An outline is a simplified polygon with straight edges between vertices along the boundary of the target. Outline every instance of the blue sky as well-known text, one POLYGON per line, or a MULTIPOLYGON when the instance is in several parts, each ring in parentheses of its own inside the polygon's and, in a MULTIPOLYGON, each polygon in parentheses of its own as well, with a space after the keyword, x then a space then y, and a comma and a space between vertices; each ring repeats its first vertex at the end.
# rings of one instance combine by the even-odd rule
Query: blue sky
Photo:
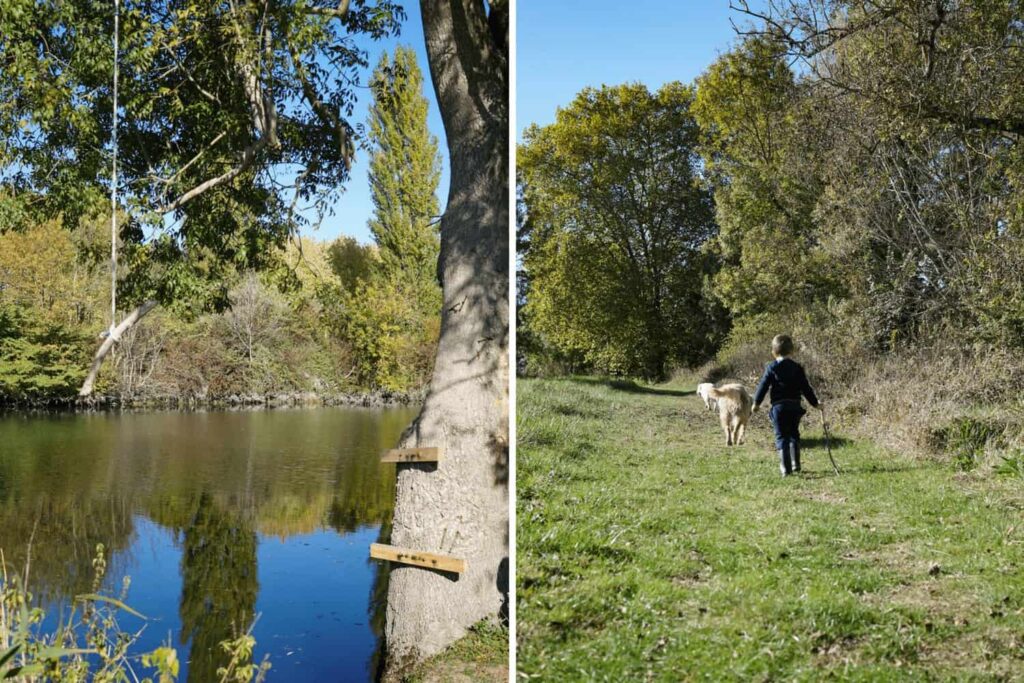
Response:
POLYGON ((613 85, 628 82, 641 82, 653 89, 674 79, 689 83, 736 39, 729 18, 743 25, 743 16, 728 9, 728 0, 631 0, 625 3, 608 0, 517 0, 517 139, 530 123, 545 125, 554 121, 556 108, 566 104, 585 86, 613 85))
MULTIPOLYGON (((634 0, 624 3, 608 0, 517 0, 517 138, 529 123, 552 123, 557 107, 568 103, 585 86, 640 81, 653 88, 671 80, 691 81, 736 39, 729 18, 742 22, 743 17, 728 9, 728 0, 634 0)), ((318 230, 306 229, 302 234, 331 241, 341 235, 352 235, 364 243, 371 240, 366 224, 373 211, 367 179, 368 155, 360 149, 350 179, 335 206, 335 215, 326 217, 318 230)), ((383 50, 392 51, 397 44, 410 45, 416 50, 425 79, 425 94, 430 104, 429 127, 439 140, 444 165, 438 195, 442 209, 447 197, 449 174, 443 126, 430 80, 418 2, 405 2, 407 16, 400 37, 378 42, 365 41, 372 70, 383 50)), ((351 123, 365 123, 370 95, 367 89, 357 104, 351 123)))
MULTIPOLYGON (((424 93, 430 105, 428 124, 431 131, 438 139, 442 157, 442 175, 438 192, 440 207, 444 207, 448 191, 449 176, 446 145, 443 126, 430 77, 418 1, 411 0, 403 4, 407 14, 400 36, 381 41, 361 40, 361 45, 368 51, 370 68, 365 71, 363 83, 368 83, 370 74, 384 49, 392 53, 396 45, 408 45, 415 49, 424 78, 424 93)), ((302 235, 322 240, 330 241, 341 235, 353 236, 365 243, 372 241, 366 224, 373 212, 368 183, 368 154, 358 149, 349 180, 335 205, 334 215, 325 217, 319 229, 307 228, 302 230, 302 235)), ((370 100, 369 89, 360 89, 360 96, 350 121, 354 126, 366 122, 370 100)), ((314 223, 315 217, 311 212, 305 215, 314 223)))

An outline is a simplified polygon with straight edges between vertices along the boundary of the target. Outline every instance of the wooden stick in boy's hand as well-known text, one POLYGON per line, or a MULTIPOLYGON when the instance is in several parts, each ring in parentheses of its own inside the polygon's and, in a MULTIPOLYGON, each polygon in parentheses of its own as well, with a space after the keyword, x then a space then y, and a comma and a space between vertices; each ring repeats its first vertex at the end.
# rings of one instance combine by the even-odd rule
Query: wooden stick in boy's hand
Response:
POLYGON ((831 451, 830 442, 830 437, 827 426, 823 404, 819 404, 826 447, 827 453, 836 475, 840 475, 840 471, 835 460, 834 459, 831 451))

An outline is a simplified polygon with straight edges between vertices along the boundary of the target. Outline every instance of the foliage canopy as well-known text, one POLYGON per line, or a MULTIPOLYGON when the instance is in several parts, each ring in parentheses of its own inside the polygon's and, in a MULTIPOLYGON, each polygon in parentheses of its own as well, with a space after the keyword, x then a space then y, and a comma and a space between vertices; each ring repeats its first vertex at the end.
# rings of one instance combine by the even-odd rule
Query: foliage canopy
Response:
POLYGON ((669 363, 694 361, 709 351, 716 331, 701 294, 703 277, 713 271, 713 262, 702 249, 715 232, 711 196, 702 184, 697 153, 698 128, 691 112, 693 89, 673 82, 653 93, 640 84, 584 89, 570 105, 559 111, 554 125, 528 128, 519 151, 520 177, 525 216, 521 222, 528 248, 524 260, 532 288, 525 310, 531 326, 562 352, 579 354, 592 364, 608 371, 663 376, 669 363))

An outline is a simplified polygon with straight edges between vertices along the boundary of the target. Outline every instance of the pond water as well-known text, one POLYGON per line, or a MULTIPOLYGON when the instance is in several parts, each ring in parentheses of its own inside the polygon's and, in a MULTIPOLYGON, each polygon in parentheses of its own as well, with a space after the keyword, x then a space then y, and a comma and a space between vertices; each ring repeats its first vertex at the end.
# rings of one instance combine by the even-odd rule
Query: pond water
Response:
POLYGON ((270 655, 270 681, 370 681, 375 673, 384 615, 387 567, 368 558, 369 545, 379 539, 391 517, 394 492, 394 466, 379 463, 380 451, 392 447, 417 411, 413 408, 385 409, 321 408, 240 412, 168 412, 40 416, 0 415, 0 545, 9 567, 22 571, 31 538, 30 588, 47 605, 49 626, 67 610, 72 597, 92 591, 97 543, 105 546, 108 565, 104 588, 116 595, 125 577, 131 577, 126 603, 146 617, 145 621, 123 613, 118 620, 125 631, 145 627, 134 651, 144 653, 170 641, 183 663, 179 681, 211 682, 226 659, 218 644, 254 621, 257 660, 270 655))

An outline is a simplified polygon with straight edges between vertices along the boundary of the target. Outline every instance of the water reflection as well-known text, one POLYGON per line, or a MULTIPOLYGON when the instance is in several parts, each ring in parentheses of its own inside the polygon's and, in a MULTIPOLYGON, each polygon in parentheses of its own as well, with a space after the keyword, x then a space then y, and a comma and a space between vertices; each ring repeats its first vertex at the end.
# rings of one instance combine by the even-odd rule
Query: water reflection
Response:
POLYGON ((217 668, 227 665, 227 657, 218 644, 244 630, 253 621, 258 590, 256 558, 257 539, 250 522, 241 514, 222 511, 205 492, 200 495, 196 511, 183 533, 184 537, 181 570, 183 584, 180 609, 181 625, 180 641, 183 645, 191 642, 189 681, 217 681, 217 668))
POLYGON ((379 464, 379 451, 393 446, 415 410, 319 409, 254 412, 164 413, 0 418, 0 545, 10 565, 24 567, 31 541, 31 582, 37 595, 59 603, 90 589, 95 545, 102 542, 111 552, 109 580, 113 586, 125 573, 133 576, 129 602, 155 620, 154 645, 174 630, 176 641, 189 647, 188 681, 212 680, 223 659, 218 643, 249 624, 257 611, 264 612, 257 630, 258 652, 271 652, 274 680, 308 680, 311 672, 347 680, 369 679, 382 625, 386 576, 366 560, 366 544, 380 536, 380 526, 390 520, 395 468, 379 464), (301 571, 311 572, 308 583, 288 579, 301 571), (358 666, 350 671, 340 657, 359 658, 358 666), (164 576, 175 566, 176 576, 164 576), (342 594, 324 597, 332 589, 342 594))

